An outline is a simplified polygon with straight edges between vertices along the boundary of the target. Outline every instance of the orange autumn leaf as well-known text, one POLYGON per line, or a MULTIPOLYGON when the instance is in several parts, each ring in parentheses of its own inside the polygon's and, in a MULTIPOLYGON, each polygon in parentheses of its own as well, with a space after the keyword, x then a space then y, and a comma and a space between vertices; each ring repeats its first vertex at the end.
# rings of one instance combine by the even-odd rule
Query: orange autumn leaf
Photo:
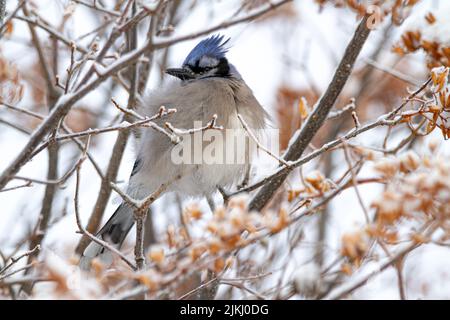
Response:
POLYGON ((431 12, 429 13, 425 16, 425 18, 429 24, 434 24, 436 21, 436 19, 434 15, 431 12))
POLYGON ((302 120, 306 119, 307 118, 309 113, 309 109, 308 104, 305 98, 303 97, 301 97, 299 101, 299 106, 298 104, 299 110, 299 112, 302 120))

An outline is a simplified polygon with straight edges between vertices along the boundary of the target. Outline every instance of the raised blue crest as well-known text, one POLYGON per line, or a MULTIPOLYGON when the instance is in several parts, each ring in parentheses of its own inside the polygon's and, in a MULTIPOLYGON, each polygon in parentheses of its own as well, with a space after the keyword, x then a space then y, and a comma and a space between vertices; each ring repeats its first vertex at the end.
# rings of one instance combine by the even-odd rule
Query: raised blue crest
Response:
POLYGON ((192 50, 188 55, 182 65, 195 65, 196 61, 200 60, 202 56, 207 56, 218 59, 224 58, 228 48, 224 46, 229 42, 230 38, 229 38, 224 41, 224 35, 214 35, 198 43, 192 50))

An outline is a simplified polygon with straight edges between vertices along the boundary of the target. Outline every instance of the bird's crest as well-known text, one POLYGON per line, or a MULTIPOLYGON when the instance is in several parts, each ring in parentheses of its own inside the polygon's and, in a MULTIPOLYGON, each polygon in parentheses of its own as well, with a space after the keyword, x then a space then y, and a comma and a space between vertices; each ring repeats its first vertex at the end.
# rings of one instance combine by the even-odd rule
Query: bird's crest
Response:
POLYGON ((224 35, 214 35, 198 43, 187 56, 183 64, 184 66, 189 64, 194 65, 196 61, 198 61, 202 56, 207 56, 218 59, 224 58, 227 51, 228 51, 228 47, 225 46, 228 42, 231 39, 229 38, 224 41, 224 35))

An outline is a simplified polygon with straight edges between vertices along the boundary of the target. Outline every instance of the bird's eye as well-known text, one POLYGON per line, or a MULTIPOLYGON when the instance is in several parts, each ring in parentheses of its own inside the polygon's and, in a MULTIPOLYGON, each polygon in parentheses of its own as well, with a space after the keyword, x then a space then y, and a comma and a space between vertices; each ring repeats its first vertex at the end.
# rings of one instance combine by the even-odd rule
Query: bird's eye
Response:
POLYGON ((214 68, 211 67, 201 67, 197 68, 197 69, 196 73, 200 74, 204 74, 208 72, 212 69, 214 68))
POLYGON ((196 74, 204 74, 214 68, 210 67, 204 66, 206 67, 204 67, 196 65, 191 65, 186 67, 190 69, 189 70, 196 74))

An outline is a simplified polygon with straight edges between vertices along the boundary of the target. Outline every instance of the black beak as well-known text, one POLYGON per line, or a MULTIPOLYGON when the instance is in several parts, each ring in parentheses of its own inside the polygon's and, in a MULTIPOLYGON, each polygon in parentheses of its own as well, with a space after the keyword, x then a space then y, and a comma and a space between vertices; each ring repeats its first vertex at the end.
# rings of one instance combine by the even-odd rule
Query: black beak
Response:
POLYGON ((192 71, 189 70, 184 68, 167 68, 165 72, 170 75, 178 78, 182 80, 185 80, 194 79, 194 75, 193 75, 192 71))

